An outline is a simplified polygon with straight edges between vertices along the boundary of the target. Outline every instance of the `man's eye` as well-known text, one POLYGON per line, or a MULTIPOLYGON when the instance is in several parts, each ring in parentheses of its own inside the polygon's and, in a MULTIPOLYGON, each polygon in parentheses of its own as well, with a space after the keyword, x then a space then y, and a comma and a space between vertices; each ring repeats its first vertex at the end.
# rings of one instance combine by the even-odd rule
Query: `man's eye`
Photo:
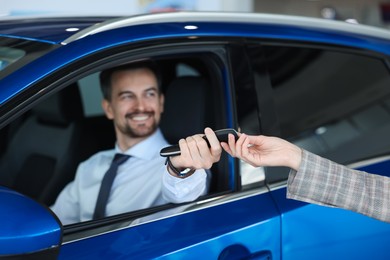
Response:
POLYGON ((129 94, 122 94, 121 97, 123 99, 132 99, 133 97, 133 95, 129 94))
POLYGON ((146 96, 151 97, 155 97, 157 95, 156 92, 152 91, 154 92, 150 91, 152 92, 148 92, 147 91, 146 96))

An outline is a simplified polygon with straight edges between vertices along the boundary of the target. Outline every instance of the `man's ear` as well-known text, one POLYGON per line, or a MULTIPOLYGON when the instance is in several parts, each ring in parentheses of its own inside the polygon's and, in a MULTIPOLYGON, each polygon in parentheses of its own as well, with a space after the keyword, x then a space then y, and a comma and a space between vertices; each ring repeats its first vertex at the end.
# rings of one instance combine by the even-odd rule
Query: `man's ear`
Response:
POLYGON ((101 104, 107 118, 111 120, 112 120, 114 116, 113 115, 111 104, 108 100, 104 99, 103 99, 101 104))
POLYGON ((161 92, 160 97, 160 104, 161 108, 160 106, 161 113, 164 112, 164 106, 165 98, 163 94, 161 92))

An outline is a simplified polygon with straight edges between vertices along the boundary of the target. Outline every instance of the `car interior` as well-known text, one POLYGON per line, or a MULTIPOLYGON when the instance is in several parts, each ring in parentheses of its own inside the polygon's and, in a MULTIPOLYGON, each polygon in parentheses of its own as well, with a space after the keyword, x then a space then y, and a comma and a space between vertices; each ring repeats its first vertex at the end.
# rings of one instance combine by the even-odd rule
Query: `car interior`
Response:
POLYGON ((28 116, 23 120, 13 133, 1 162, 1 181, 3 185, 9 186, 41 201, 45 203, 51 203, 50 194, 59 192, 58 188, 72 179, 67 174, 69 170, 73 170, 76 163, 76 156, 79 152, 78 145, 80 141, 82 126, 81 121, 82 109, 77 88, 70 87, 61 93, 56 94, 37 105, 30 111, 28 116), (74 100, 73 106, 68 106, 70 100, 74 100), (39 179, 33 174, 30 174, 34 172, 39 173, 39 179), (33 138, 30 137, 33 132, 33 138))
POLYGON ((303 148, 343 164, 347 164, 384 154, 389 154, 389 145, 386 137, 389 127, 390 111, 389 107, 390 91, 389 71, 385 61, 381 58, 359 52, 354 53, 332 48, 271 46, 263 46, 266 54, 268 67, 274 91, 275 104, 280 122, 281 136, 295 143, 303 148))
MULTIPOLYGON (((4 128, 0 130, 0 136, 5 148, 0 155, 0 185, 6 186, 29 196, 49 206, 53 204, 58 194, 74 177, 78 164, 98 151, 114 148, 115 138, 114 128, 111 121, 107 120, 100 106, 102 96, 99 89, 98 72, 70 84, 66 87, 38 104, 22 116, 4 128)), ((215 129, 224 128, 225 120, 223 113, 223 101, 216 98, 216 94, 223 97, 221 80, 212 75, 204 60, 198 58, 156 59, 157 64, 162 68, 163 82, 163 90, 165 97, 165 106, 160 125, 161 129, 169 143, 176 144, 180 138, 203 132, 206 125, 215 129)), ((229 189, 229 177, 227 173, 228 166, 227 157, 225 154, 221 161, 211 168, 212 175, 209 194, 225 191, 229 189)))

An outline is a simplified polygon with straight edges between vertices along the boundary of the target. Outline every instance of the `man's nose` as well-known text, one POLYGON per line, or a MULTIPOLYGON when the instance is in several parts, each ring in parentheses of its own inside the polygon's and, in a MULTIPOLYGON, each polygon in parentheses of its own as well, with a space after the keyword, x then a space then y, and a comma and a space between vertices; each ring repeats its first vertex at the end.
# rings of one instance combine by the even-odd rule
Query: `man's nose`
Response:
POLYGON ((143 111, 145 108, 145 100, 144 102, 143 98, 137 98, 137 101, 136 106, 138 110, 143 111))

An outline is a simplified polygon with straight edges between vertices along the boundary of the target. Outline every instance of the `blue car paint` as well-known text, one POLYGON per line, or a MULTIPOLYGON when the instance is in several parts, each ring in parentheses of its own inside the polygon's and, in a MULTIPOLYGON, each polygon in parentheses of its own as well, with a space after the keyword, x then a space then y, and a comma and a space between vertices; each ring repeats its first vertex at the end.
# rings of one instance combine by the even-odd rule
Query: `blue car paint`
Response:
POLYGON ((384 176, 386 176, 390 177, 390 170, 389 172, 390 166, 390 160, 387 160, 372 164, 362 167, 360 167, 359 170, 384 176))
POLYGON ((390 224, 356 213, 342 209, 325 207, 286 199, 286 188, 271 192, 281 212, 282 238, 282 254, 284 260, 291 259, 390 259, 390 251, 383 251, 387 246, 390 235, 390 224))
MULTIPOLYGON (((282 248, 284 259, 390 259, 390 251, 383 252, 383 248, 386 248, 390 235, 390 224, 350 211, 342 209, 325 207, 292 200, 286 199, 286 188, 271 192, 281 213, 282 237, 282 248)), ((372 173, 386 176, 390 176, 389 168, 390 164, 389 159, 381 162, 372 164, 358 169, 372 173)))
POLYGON ((252 253, 264 250, 270 250, 275 253, 275 259, 280 259, 280 224, 279 213, 268 193, 263 194, 228 202, 221 205, 210 207, 142 225, 136 226, 110 233, 63 245, 59 259, 112 259, 118 256, 136 259, 150 259, 164 255, 168 256, 174 252, 179 252, 171 259, 178 259, 182 256, 186 259, 195 259, 207 253, 208 259, 217 259, 222 250, 229 245, 241 244, 252 253))
POLYGON ((48 249, 60 244, 62 235, 61 226, 56 218, 53 217, 52 213, 41 205, 35 202, 31 199, 4 187, 0 187, 0 212, 1 210, 0 219, 1 226, 0 231, 0 256, 2 255, 23 254, 27 252, 35 252, 44 248, 48 249))
POLYGON ((13 76, 10 78, 4 78, 0 86, 4 89, 0 95, 0 105, 41 78, 51 74, 56 70, 79 59, 105 49, 125 44, 134 43, 146 43, 146 41, 175 39, 179 38, 184 39, 190 44, 192 40, 187 38, 192 36, 205 37, 241 37, 270 39, 281 40, 294 40, 320 43, 327 44, 338 44, 342 46, 358 48, 365 48, 368 50, 376 51, 387 55, 390 54, 390 47, 385 40, 357 35, 347 35, 339 33, 331 32, 325 30, 320 33, 314 30, 287 26, 258 25, 242 23, 238 24, 232 24, 228 26, 224 23, 214 23, 198 22, 193 24, 200 28, 195 32, 184 29, 185 23, 150 24, 133 26, 118 29, 89 36, 56 49, 26 66, 17 72, 20 76, 13 76), (42 76, 37 78, 37 74, 42 76))

